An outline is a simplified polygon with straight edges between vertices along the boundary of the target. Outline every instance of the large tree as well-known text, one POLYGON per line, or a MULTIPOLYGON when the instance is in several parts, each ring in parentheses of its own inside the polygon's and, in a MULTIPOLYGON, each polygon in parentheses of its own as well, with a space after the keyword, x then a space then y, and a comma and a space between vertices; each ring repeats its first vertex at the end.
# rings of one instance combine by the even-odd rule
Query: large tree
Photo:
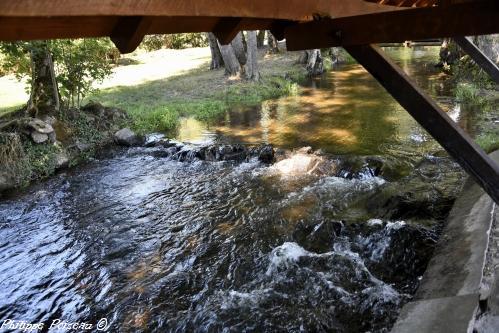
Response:
POLYGON ((260 78, 260 74, 258 69, 257 58, 258 57, 257 50, 257 31, 247 31, 247 68, 246 73, 247 79, 254 81, 258 81, 260 78))
POLYGON ((56 79, 54 66, 53 57, 46 42, 33 42, 29 51, 32 67, 30 96, 27 107, 27 112, 33 115, 50 115, 60 111, 60 100, 59 91, 56 79))
POLYGON ((6 69, 13 70, 18 79, 28 77, 30 96, 26 110, 29 114, 36 115, 57 114, 62 104, 69 106, 79 106, 81 100, 91 89, 92 83, 103 79, 112 72, 108 56, 112 48, 110 41, 106 39, 79 39, 75 40, 60 40, 7 43, 0 43, 0 49, 4 56, 1 65, 6 69))
POLYGON ((309 76, 314 76, 321 75, 324 71, 323 60, 320 49, 314 49, 308 50, 302 52, 298 61, 302 64, 305 64, 309 76))
POLYGON ((224 62, 222 57, 221 50, 220 50, 216 36, 211 32, 207 34, 207 36, 211 53, 211 58, 210 69, 216 69, 220 68, 224 66, 224 62))
MULTIPOLYGON (((244 35, 241 31, 235 37, 232 42, 226 45, 222 45, 219 41, 215 44, 215 40, 212 40, 215 36, 211 34, 209 39, 212 58, 211 64, 220 63, 220 59, 216 58, 219 51, 221 56, 226 75, 233 76, 238 76, 245 77, 252 80, 259 80, 260 76, 257 64, 257 48, 256 31, 252 31, 248 33, 248 42, 244 39, 244 35)), ((215 67, 209 66, 213 69, 215 67)))
POLYGON ((268 52, 271 53, 279 53, 279 47, 277 39, 276 39, 270 31, 268 31, 267 33, 268 41, 267 39, 268 47, 268 52))

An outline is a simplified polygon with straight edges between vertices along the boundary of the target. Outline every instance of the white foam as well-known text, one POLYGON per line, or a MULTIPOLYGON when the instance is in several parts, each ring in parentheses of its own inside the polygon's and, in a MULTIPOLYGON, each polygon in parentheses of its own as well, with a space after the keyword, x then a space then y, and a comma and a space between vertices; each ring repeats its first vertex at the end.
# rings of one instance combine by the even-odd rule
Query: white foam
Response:
POLYGON ((270 255, 270 264, 267 270, 266 274, 271 275, 277 268, 282 267, 287 267, 291 264, 296 263, 301 257, 305 256, 312 255, 312 254, 294 242, 286 242, 279 246, 273 249, 270 255))
POLYGON ((382 225, 383 223, 384 222, 380 219, 371 219, 367 221, 367 224, 370 226, 382 225))

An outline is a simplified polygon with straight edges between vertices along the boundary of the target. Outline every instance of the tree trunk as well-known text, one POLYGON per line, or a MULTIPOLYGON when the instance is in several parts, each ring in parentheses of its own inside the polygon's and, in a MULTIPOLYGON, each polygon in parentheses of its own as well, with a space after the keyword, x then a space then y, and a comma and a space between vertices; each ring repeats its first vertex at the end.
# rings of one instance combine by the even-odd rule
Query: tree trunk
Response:
POLYGON ((257 36, 257 48, 263 48, 264 46, 265 35, 266 31, 264 30, 259 30, 257 36))
POLYGON ((231 44, 237 59, 241 66, 245 65, 247 61, 245 48, 242 31, 241 33, 240 31, 232 41, 231 44))
POLYGON ((207 34, 208 39, 211 53, 211 61, 210 68, 211 70, 220 68, 224 66, 224 63, 220 49, 218 45, 217 39, 214 34, 210 32, 210 33, 207 34))
POLYGON ((486 56, 497 64, 499 64, 499 33, 494 35, 487 35, 477 36, 473 38, 473 42, 483 51, 486 56))
POLYGON ((298 60, 298 62, 302 64, 306 64, 306 68, 309 76, 314 76, 321 75, 324 71, 323 65, 323 61, 320 49, 309 50, 303 51, 298 60))
POLYGON ((462 51, 459 47, 453 40, 449 38, 445 38, 443 41, 440 51, 440 62, 437 66, 444 66, 453 64, 458 60, 460 59, 462 55, 462 51))
POLYGON ((269 53, 279 53, 278 41, 277 40, 272 34, 269 30, 267 34, 268 39, 268 41, 267 39, 269 49, 268 50, 269 53))
POLYGON ((258 68, 257 61, 257 35, 256 31, 247 31, 247 64, 246 75, 248 80, 259 81, 260 75, 258 68))
POLYGON ((223 60, 225 68, 225 74, 230 76, 237 75, 241 74, 242 70, 242 69, 236 56, 233 48, 231 44, 226 45, 222 45, 217 41, 223 60))
POLYGON ((59 111, 60 107, 59 93, 54 70, 54 66, 52 56, 45 43, 43 42, 31 51, 32 81, 30 97, 28 104, 27 112, 33 115, 51 115, 59 111))

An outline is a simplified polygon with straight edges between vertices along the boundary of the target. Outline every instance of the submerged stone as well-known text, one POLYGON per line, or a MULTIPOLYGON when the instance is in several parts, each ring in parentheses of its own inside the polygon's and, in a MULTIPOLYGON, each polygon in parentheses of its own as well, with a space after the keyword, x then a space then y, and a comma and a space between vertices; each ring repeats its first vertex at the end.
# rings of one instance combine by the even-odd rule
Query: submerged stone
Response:
POLYGON ((316 224, 308 224, 305 222, 300 222, 297 226, 293 234, 293 237, 297 243, 307 250, 318 253, 323 253, 331 251, 334 241, 339 235, 343 226, 342 222, 336 221, 323 221, 316 224))

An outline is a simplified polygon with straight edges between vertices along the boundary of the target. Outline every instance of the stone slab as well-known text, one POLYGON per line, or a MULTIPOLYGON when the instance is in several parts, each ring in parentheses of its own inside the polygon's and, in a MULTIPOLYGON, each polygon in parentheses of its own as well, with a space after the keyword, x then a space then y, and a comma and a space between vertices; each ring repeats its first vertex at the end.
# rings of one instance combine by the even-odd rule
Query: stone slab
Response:
MULTIPOLYGON (((404 306, 391 332, 467 332, 472 330, 480 296, 484 269, 486 263, 490 232, 493 224, 494 204, 491 198, 470 178, 466 182, 460 197, 456 201, 450 213, 438 245, 426 271, 413 301, 404 306)), ((490 155, 494 161, 499 162, 499 150, 490 155)), ((499 295, 499 289, 495 292, 499 295)))
POLYGON ((448 333, 464 333, 472 331, 473 320, 477 312, 479 294, 471 294, 452 297, 436 298, 411 302, 404 307, 396 323, 392 329, 391 333, 413 333, 417 332, 448 333))

